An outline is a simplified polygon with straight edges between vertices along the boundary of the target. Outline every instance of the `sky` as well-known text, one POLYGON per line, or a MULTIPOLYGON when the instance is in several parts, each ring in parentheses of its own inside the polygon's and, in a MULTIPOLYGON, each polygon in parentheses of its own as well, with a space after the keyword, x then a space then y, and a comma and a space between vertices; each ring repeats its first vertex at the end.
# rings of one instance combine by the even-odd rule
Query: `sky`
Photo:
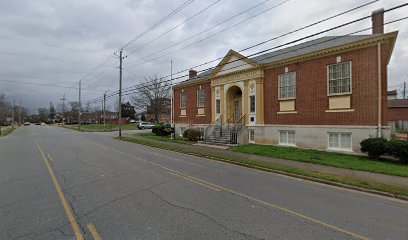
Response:
MULTIPOLYGON (((366 3, 373 0, 346 0, 338 1, 316 0, 185 0, 74 0, 67 1, 55 0, 34 1, 30 0, 0 0, 0 91, 34 113, 41 107, 48 107, 51 101, 56 107, 61 105, 61 99, 65 94, 66 102, 78 101, 78 81, 82 81, 82 94, 81 99, 84 106, 89 100, 100 99, 90 103, 92 108, 100 106, 103 93, 117 91, 119 86, 119 59, 113 54, 123 47, 123 88, 131 87, 143 81, 144 76, 166 76, 170 74, 172 60, 174 77, 177 81, 186 80, 182 76, 188 74, 188 69, 201 64, 224 56, 231 49, 240 50, 366 3), (170 12, 175 13, 166 18, 170 12)), ((357 10, 306 29, 269 42, 241 53, 247 55, 304 37, 358 18, 370 15, 372 11, 381 8, 387 9, 405 2, 400 0, 378 0, 371 4, 357 10)), ((408 58, 408 19, 385 26, 385 32, 400 31, 388 69, 388 89, 401 89, 404 81, 408 81, 408 73, 406 69, 408 58)), ((371 18, 360 22, 322 34, 308 40, 324 36, 334 36, 348 34, 371 26, 371 18)), ((385 13, 385 22, 408 16, 407 7, 385 13)), ((217 62, 194 68, 199 71, 215 66, 217 62)), ((108 99, 108 104, 113 105, 117 100, 113 97, 108 99)), ((372 30, 368 30, 359 34, 370 34, 372 30)))

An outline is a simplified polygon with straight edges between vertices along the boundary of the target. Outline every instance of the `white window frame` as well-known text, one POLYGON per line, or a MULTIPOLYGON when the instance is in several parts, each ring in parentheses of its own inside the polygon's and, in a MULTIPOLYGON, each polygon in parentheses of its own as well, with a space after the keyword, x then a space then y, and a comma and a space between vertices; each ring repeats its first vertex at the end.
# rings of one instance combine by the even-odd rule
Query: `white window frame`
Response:
POLYGON ((352 137, 352 133, 350 132, 328 132, 327 137, 327 145, 329 150, 344 151, 348 151, 348 152, 352 151, 353 145, 352 137), (350 135, 350 146, 349 148, 345 148, 340 146, 341 144, 341 135, 344 134, 350 135), (338 143, 339 147, 331 147, 330 144, 330 135, 332 134, 337 134, 338 136, 338 143))
POLYGON ((180 107, 181 109, 185 109, 186 108, 187 96, 186 92, 181 92, 180 95, 180 107), (184 100, 183 102, 183 98, 184 96, 184 100))
POLYGON ((250 139, 248 139, 250 143, 254 143, 255 141, 255 130, 253 129, 249 129, 248 134, 248 138, 250 139))
POLYGON ((216 114, 220 114, 221 112, 221 99, 216 99, 215 102, 215 110, 216 114), (218 101, 219 105, 217 104, 218 101), (219 106, 219 109, 218 107, 219 106))
MULTIPOLYGON (((345 95, 352 94, 352 61, 348 61, 344 62, 341 62, 334 64, 327 65, 327 96, 345 95), (344 63, 348 63, 350 64, 349 67, 349 86, 350 88, 348 92, 334 93, 330 93, 330 67, 332 66, 346 64, 344 63)), ((341 79, 337 79, 337 81, 340 81, 346 78, 339 78, 341 79)))
POLYGON ((279 145, 290 146, 296 146, 296 132, 293 130, 279 130, 279 145), (294 142, 293 143, 289 143, 289 133, 293 133, 294 138, 294 142), (286 142, 283 142, 281 138, 281 133, 285 133, 286 137, 286 142))
POLYGON ((278 99, 281 100, 285 100, 296 99, 296 72, 286 72, 284 73, 279 75, 278 78, 278 99), (285 90, 286 92, 288 88, 293 86, 293 96, 287 97, 281 97, 281 88, 283 88, 281 85, 281 79, 288 75, 293 75, 293 79, 294 83, 293 85, 284 85, 285 90))
POLYGON ((256 97, 255 95, 251 95, 250 97, 249 95, 249 112, 251 113, 255 113, 256 111, 256 97), (251 98, 252 98, 254 99, 253 106, 254 104, 254 108, 252 112, 251 105, 251 98))
POLYGON ((199 108, 205 107, 205 93, 204 89, 198 89, 197 92, 197 107, 201 107, 199 108), (200 98, 202 98, 201 101, 202 99, 202 104, 200 104, 200 98), (203 95, 201 96, 200 97, 200 92, 203 95))

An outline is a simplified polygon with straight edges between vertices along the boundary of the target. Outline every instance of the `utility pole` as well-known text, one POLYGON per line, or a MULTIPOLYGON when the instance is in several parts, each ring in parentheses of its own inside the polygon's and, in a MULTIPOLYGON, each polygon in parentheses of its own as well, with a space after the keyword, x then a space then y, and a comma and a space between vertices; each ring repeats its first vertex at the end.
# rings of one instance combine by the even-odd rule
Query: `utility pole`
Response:
POLYGON ((62 125, 64 125, 64 117, 65 107, 65 103, 66 97, 65 99, 65 94, 63 94, 63 97, 59 100, 62 100, 62 125))
POLYGON ((12 111, 12 125, 14 129, 14 123, 15 119, 14 121, 15 117, 15 98, 13 98, 12 111))
POLYGON ((18 120, 20 126, 22 123, 21 113, 22 111, 21 110, 22 102, 21 99, 19 104, 18 111, 18 115, 19 113, 18 120))
MULTIPOLYGON (((123 59, 126 58, 122 56, 123 54, 123 49, 120 49, 119 56, 118 56, 120 61, 119 68, 119 103, 118 118, 119 136, 120 138, 122 135, 121 116, 121 112, 122 96, 122 77, 123 59)), ((117 56, 116 53, 115 55, 117 56)))
MULTIPOLYGON (((171 59, 171 64, 170 68, 171 72, 170 77, 171 75, 170 83, 171 89, 170 89, 171 105, 171 128, 173 128, 173 88, 172 90, 173 84, 173 73, 172 68, 173 70, 173 63, 171 59)), ((175 132, 172 132, 171 134, 171 138, 174 139, 175 139, 175 132)))
POLYGON ((81 79, 79 82, 79 97, 78 112, 78 122, 79 130, 81 130, 81 79))
POLYGON ((406 99, 406 83, 404 80, 403 93, 403 99, 406 99))
POLYGON ((103 104, 103 116, 104 130, 106 129, 106 92, 104 93, 103 104))

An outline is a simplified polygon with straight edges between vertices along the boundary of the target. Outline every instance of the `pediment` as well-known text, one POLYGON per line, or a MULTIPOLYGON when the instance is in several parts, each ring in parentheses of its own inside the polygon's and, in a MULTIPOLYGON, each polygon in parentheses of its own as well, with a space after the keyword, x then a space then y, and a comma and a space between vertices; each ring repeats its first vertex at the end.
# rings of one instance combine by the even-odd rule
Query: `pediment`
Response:
POLYGON ((213 72, 212 76, 217 76, 226 74, 234 72, 248 69, 253 68, 257 66, 257 64, 244 56, 232 50, 230 50, 226 56, 223 59, 217 66, 213 72))

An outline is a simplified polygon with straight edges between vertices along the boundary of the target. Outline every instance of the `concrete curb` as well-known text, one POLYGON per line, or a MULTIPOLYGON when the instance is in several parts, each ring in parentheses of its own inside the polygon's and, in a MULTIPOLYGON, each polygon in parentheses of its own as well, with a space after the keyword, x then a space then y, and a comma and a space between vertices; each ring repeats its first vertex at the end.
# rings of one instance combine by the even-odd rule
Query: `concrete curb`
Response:
MULTIPOLYGON (((196 156, 213 160, 227 163, 241 166, 245 167, 259 170, 278 174, 297 178, 315 182, 344 188, 363 192, 368 193, 384 196, 398 199, 408 201, 408 196, 400 195, 371 189, 350 185, 316 178, 295 174, 286 172, 278 170, 266 168, 261 167, 243 163, 210 156, 188 152, 179 151, 171 149, 164 147, 160 147, 154 146, 147 144, 134 142, 134 143, 165 150, 176 152, 189 155, 196 156)), ((125 139, 121 141, 126 141, 125 139)), ((120 140, 122 139, 117 139, 120 140)))

